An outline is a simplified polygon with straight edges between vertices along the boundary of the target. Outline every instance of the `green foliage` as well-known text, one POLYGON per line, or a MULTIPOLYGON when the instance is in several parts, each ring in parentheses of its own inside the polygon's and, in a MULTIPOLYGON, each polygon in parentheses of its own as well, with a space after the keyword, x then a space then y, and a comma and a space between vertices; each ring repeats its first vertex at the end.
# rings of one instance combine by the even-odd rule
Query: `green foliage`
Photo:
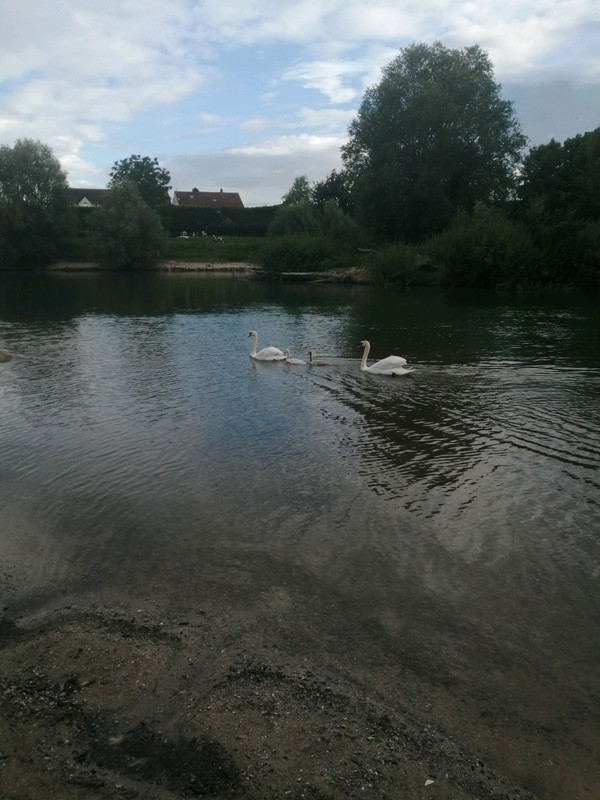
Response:
POLYGON ((600 220, 598 221, 584 223, 578 231, 575 238, 574 259, 576 263, 573 285, 586 290, 596 291, 600 289, 600 220))
POLYGON ((261 262, 264 269, 271 274, 282 272, 309 272, 346 266, 356 259, 356 249, 362 237, 362 231, 354 219, 340 208, 335 198, 322 191, 320 204, 314 201, 314 196, 305 175, 295 180, 283 203, 276 211, 273 219, 268 228, 268 239, 261 252, 261 262))
POLYGON ((163 258, 167 245, 167 237, 156 211, 152 210, 142 198, 138 192, 135 184, 120 180, 111 189, 101 207, 95 210, 92 222, 92 229, 94 238, 93 249, 94 258, 101 266, 122 269, 142 269, 154 266, 163 258))
POLYGON ((314 183, 311 192, 311 197, 312 201, 317 207, 321 208, 329 201, 334 201, 337 207, 348 214, 352 214, 354 209, 354 203, 352 193, 352 180, 348 171, 344 170, 337 171, 334 170, 322 181, 314 183))
POLYGON ((282 200, 284 205, 291 205, 303 202, 310 201, 311 197, 311 188, 306 174, 300 176, 296 177, 290 190, 283 196, 282 200))
POLYGON ((59 256, 74 228, 74 221, 68 195, 67 177, 49 147, 38 141, 27 139, 19 139, 12 148, 5 146, 0 147, 0 259, 3 263, 20 266, 49 264, 59 256))
POLYGON ((61 251, 61 259, 67 262, 93 262, 93 239, 91 234, 81 234, 76 236, 72 236, 61 251))
POLYGON ((307 200, 303 200, 296 203, 279 207, 268 229, 268 236, 305 235, 328 238, 346 247, 357 246, 362 237, 362 230, 355 220, 342 210, 333 199, 329 199, 320 207, 307 200))
POLYGON ((547 144, 532 148, 524 159, 519 190, 519 196, 525 205, 535 202, 542 203, 546 213, 553 216, 563 216, 568 213, 578 220, 596 220, 600 218, 600 128, 593 131, 565 140, 563 146, 553 139, 547 144))
POLYGON ((493 287, 500 285, 521 285, 536 281, 538 274, 539 254, 530 236, 524 227, 507 219, 501 212, 478 203, 472 216, 461 214, 452 225, 430 239, 423 245, 423 252, 442 272, 441 279, 443 283, 456 286, 493 287))
POLYGON ((143 157, 139 155, 133 155, 115 163, 111 169, 109 187, 114 187, 123 182, 135 184, 141 197, 150 207, 155 208, 167 204, 167 193, 170 188, 170 173, 165 169, 160 167, 157 158, 143 157))
POLYGON ((416 249, 412 246, 405 243, 400 243, 385 248, 377 254, 373 255, 369 262, 369 273, 376 284, 394 284, 405 287, 411 284, 418 270, 416 249))
POLYGON ((324 271, 344 266, 348 266, 350 259, 347 251, 341 248, 330 238, 302 233, 269 238, 265 241, 260 252, 260 263, 266 272, 273 275, 283 272, 303 272, 324 271))
POLYGON ((166 205, 158 209, 164 226, 172 236, 180 236, 184 230, 190 235, 195 233, 199 235, 204 231, 210 235, 245 236, 262 236, 266 235, 268 224, 272 221, 279 206, 269 206, 250 208, 225 208, 221 209, 183 206, 166 205))
POLYGON ((471 212, 477 201, 499 202, 509 195, 525 141, 511 103, 501 98, 499 85, 494 82, 492 68, 487 54, 477 46, 452 51, 437 43, 432 46, 417 44, 407 47, 384 69, 381 82, 366 91, 357 116, 350 125, 348 142, 342 149, 343 164, 351 176, 357 217, 363 224, 389 239, 418 241, 444 228, 460 208, 471 212))
POLYGON ((343 244, 347 247, 357 246, 361 241, 363 237, 363 231, 357 222, 347 213, 342 210, 334 199, 330 199, 325 202, 320 211, 320 221, 322 233, 331 238, 338 243, 343 244))
POLYGON ((283 204, 277 211, 272 222, 268 228, 268 236, 281 236, 299 234, 318 236, 321 232, 322 226, 317 210, 307 198, 291 204, 283 204))
POLYGON ((514 204, 513 215, 527 227, 540 252, 540 264, 537 278, 540 283, 576 287, 588 290, 600 288, 598 265, 600 257, 600 242, 598 238, 598 228, 600 224, 600 128, 567 140, 562 145, 552 139, 549 144, 532 148, 524 160, 519 189, 519 202, 514 204))

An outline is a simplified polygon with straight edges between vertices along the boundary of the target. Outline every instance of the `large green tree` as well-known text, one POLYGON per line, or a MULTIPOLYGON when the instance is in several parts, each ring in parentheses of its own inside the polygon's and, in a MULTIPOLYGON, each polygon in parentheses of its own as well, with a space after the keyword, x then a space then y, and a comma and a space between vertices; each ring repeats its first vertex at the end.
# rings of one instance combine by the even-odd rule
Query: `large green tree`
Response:
POLYGON ((414 44, 406 48, 384 69, 381 82, 367 90, 355 118, 349 128, 349 141, 342 149, 343 162, 353 179, 356 213, 362 222, 385 237, 417 241, 445 227, 459 209, 471 211, 477 201, 492 203, 504 200, 514 187, 515 171, 526 143, 511 102, 502 98, 487 54, 478 45, 457 50, 435 45, 414 44))
POLYGON ((7 264, 22 265, 42 265, 50 263, 58 257, 72 230, 74 219, 68 195, 67 176, 48 146, 38 141, 29 139, 19 139, 12 148, 5 145, 0 147, 0 261, 7 264))
POLYGON ((91 225, 93 236, 93 257, 101 266, 122 269, 143 269, 155 266, 165 254, 167 245, 167 236, 161 222, 157 211, 151 209, 141 196, 134 182, 121 181, 111 188, 101 206, 95 210, 91 225))
POLYGON ((547 144, 532 148, 524 159, 519 190, 520 202, 514 205, 513 213, 527 225, 541 252, 543 267, 542 279, 548 282, 571 285, 586 289, 596 290, 600 285, 600 166, 600 127, 593 131, 565 140, 563 145, 553 139, 547 144))
POLYGON ((520 197, 525 203, 542 202, 546 214, 563 216, 569 215, 576 219, 600 221, 600 127, 592 131, 566 140, 562 145, 553 139, 547 144, 533 147, 524 159, 519 190, 520 197))
POLYGON ((151 158, 147 156, 131 155, 131 156, 116 162, 111 169, 109 187, 114 186, 124 181, 134 183, 145 202, 152 208, 164 205, 167 201, 168 191, 171 187, 170 182, 170 173, 159 165, 157 158, 151 158))

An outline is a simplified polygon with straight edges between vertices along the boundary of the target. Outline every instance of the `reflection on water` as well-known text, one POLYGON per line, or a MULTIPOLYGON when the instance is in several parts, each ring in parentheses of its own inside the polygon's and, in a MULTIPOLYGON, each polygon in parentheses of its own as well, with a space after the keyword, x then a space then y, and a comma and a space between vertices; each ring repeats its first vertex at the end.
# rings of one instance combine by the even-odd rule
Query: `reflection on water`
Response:
MULTIPOLYGON (((17 355, 0 365, 0 498, 7 522, 4 559, 29 546, 47 547, 46 592, 60 594, 69 581, 93 584, 155 580, 182 586, 208 561, 220 570, 241 559, 263 584, 283 582, 302 571, 322 588, 357 604, 365 618, 377 618, 394 648, 394 631, 408 608, 421 637, 436 639, 444 625, 496 638, 500 650, 527 642, 529 662, 542 669, 554 651, 576 650, 591 691, 599 691, 592 646, 598 632, 600 497, 600 344, 598 307, 571 299, 546 301, 419 293, 391 294, 361 287, 270 286, 227 278, 156 276, 145 279, 116 276, 3 277, 0 289, 0 348, 17 355), (309 348, 332 359, 330 368, 251 362, 249 330, 259 330, 259 347, 273 344, 305 359, 309 348), (359 340, 370 338, 373 358, 402 354, 417 368, 409 377, 398 379, 361 374, 359 340)), ((16 602, 32 602, 26 580, 11 588, 16 602)))

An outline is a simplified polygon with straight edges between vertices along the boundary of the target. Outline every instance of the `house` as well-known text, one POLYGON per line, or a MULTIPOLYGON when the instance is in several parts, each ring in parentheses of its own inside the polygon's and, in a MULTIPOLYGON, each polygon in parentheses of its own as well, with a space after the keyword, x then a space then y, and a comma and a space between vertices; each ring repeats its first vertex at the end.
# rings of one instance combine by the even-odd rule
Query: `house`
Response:
POLYGON ((95 207, 101 204, 102 200, 108 191, 107 189, 94 189, 88 188, 84 189, 78 188, 69 188, 69 195, 74 205, 79 207, 88 208, 95 207))
MULTIPOLYGON (((90 189, 69 188, 69 194, 75 206, 86 208, 92 208, 101 205, 103 199, 110 190, 108 189, 90 189)), ((168 192, 165 188, 164 195, 164 204, 170 204, 171 200, 168 192)))
POLYGON ((173 195, 172 204, 179 206, 209 208, 207 207, 220 208, 245 208, 238 192, 224 192, 222 188, 217 192, 202 192, 195 188, 191 191, 181 191, 175 190, 173 195))

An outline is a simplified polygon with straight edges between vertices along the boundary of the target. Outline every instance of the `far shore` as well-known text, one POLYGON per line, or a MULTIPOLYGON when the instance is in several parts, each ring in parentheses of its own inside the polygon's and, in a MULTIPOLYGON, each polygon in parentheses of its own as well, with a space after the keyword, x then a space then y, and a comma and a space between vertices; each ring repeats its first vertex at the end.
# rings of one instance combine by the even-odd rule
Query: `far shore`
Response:
MULTIPOLYGON (((163 272, 200 272, 265 275, 264 271, 259 265, 245 262, 191 262, 171 260, 166 260, 146 271, 163 272)), ((278 274, 277 278, 290 281, 322 283, 370 284, 371 281, 367 271, 358 267, 347 268, 318 272, 283 272, 278 274)), ((47 271, 58 272, 75 272, 110 271, 92 262, 69 262, 61 261, 47 267, 47 271)))
MULTIPOLYGON (((251 264, 244 262, 190 262, 170 260, 161 262, 149 271, 224 272, 250 272, 262 269, 257 265, 251 264)), ((68 262, 62 261, 51 265, 46 268, 50 271, 63 271, 67 272, 84 271, 109 271, 93 262, 68 262)))

